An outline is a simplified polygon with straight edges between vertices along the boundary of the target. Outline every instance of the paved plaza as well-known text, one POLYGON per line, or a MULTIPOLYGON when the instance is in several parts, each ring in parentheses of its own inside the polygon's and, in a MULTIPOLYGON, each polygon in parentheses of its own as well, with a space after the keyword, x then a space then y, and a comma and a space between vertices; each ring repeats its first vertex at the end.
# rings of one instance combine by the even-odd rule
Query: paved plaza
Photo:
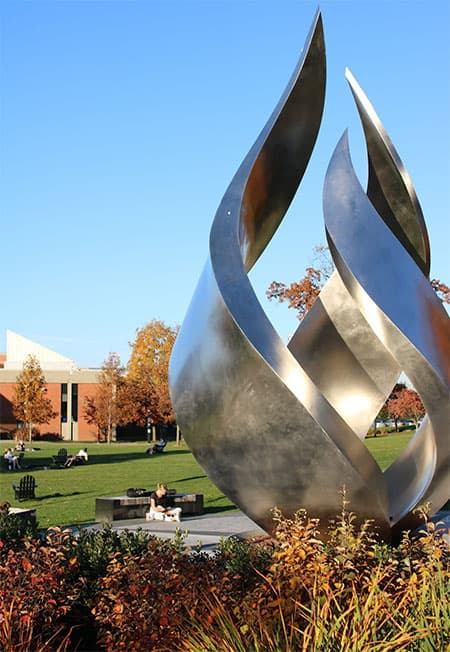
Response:
MULTIPOLYGON (((114 530, 121 531, 134 531, 141 529, 160 538, 173 539, 179 527, 183 533, 187 533, 184 542, 185 548, 200 548, 205 552, 210 552, 215 549, 220 539, 235 536, 246 538, 265 535, 264 531, 250 519, 241 512, 206 514, 198 516, 183 517, 181 523, 165 521, 147 521, 143 518, 115 521, 111 524, 114 530)), ((101 529, 104 525, 99 523, 87 526, 91 529, 101 529)))

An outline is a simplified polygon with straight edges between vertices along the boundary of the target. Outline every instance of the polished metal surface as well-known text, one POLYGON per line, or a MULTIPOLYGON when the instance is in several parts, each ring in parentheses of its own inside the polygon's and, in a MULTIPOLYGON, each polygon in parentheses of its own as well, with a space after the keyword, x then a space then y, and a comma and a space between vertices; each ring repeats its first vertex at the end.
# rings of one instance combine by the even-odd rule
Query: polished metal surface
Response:
POLYGON ((346 72, 365 132, 369 161, 368 195, 361 190, 351 166, 345 137, 337 147, 325 179, 324 211, 327 234, 336 270, 286 348, 267 318, 246 276, 272 237, 293 198, 311 156, 321 120, 325 90, 325 51, 321 17, 318 11, 299 62, 278 105, 234 177, 216 213, 210 236, 210 253, 171 356, 169 379, 176 418, 194 455, 215 484, 254 521, 270 532, 272 528, 272 508, 277 505, 287 516, 304 507, 325 526, 341 509, 340 489, 346 485, 353 510, 361 520, 371 518, 383 537, 389 540, 393 528, 409 527, 415 522, 411 512, 420 501, 430 500, 435 511, 446 501, 449 480, 448 381, 444 373, 448 355, 448 318, 425 275, 429 268, 429 246, 423 217, 410 179, 377 116, 350 72, 346 72), (362 441, 402 370, 407 373, 426 405, 428 417, 413 440, 390 469, 383 474, 362 441))

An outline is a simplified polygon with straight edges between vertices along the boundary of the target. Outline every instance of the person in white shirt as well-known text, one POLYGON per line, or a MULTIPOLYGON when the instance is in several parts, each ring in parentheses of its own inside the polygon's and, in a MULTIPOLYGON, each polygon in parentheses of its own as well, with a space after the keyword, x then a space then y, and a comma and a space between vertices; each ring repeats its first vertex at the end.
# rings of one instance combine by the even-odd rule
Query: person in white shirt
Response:
POLYGON ((7 462, 9 471, 10 470, 20 470, 20 466, 19 459, 18 457, 14 455, 11 448, 9 448, 5 451, 4 456, 4 458, 7 462))
POLYGON ((66 461, 64 465, 64 467, 68 468, 75 464, 82 464, 88 462, 88 455, 87 448, 83 448, 85 449, 80 449, 80 451, 76 454, 78 455, 69 456, 66 461))
POLYGON ((88 449, 86 448, 82 449, 80 449, 76 456, 80 461, 87 462, 88 460, 88 449))

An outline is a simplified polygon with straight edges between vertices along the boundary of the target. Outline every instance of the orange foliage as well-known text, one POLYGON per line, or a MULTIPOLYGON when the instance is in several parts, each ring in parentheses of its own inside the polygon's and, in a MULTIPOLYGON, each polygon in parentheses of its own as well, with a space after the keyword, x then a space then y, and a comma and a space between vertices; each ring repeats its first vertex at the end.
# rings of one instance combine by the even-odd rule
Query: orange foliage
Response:
POLYGON ((123 417, 127 416, 128 422, 134 422, 144 425, 148 416, 153 422, 162 423, 169 423, 175 420, 171 402, 168 380, 168 371, 170 356, 178 331, 178 327, 173 328, 158 320, 153 320, 141 329, 137 329, 135 341, 131 344, 132 351, 128 366, 126 379, 119 398, 123 417))
POLYGON ((420 418, 424 416, 425 412, 425 409, 421 400, 420 397, 414 389, 404 388, 397 392, 393 398, 388 401, 388 409, 395 419, 402 418, 408 418, 414 420, 416 427, 420 418))
POLYGON ((22 371, 17 377, 15 387, 13 401, 13 411, 17 421, 22 421, 27 424, 30 442, 32 434, 32 427, 34 423, 40 424, 47 423, 57 415, 53 410, 51 401, 45 397, 46 387, 46 381, 39 362, 35 356, 29 355, 24 362, 22 371))
POLYGON ((436 279, 431 280, 431 284, 436 293, 443 303, 450 304, 450 288, 439 280, 436 279))
POLYGON ((319 295, 321 289, 323 284, 323 275, 321 271, 312 267, 308 267, 305 275, 299 282, 295 282, 288 286, 281 282, 273 281, 266 292, 268 300, 277 299, 280 304, 288 300, 288 307, 297 311, 297 316, 299 320, 303 319, 319 295))

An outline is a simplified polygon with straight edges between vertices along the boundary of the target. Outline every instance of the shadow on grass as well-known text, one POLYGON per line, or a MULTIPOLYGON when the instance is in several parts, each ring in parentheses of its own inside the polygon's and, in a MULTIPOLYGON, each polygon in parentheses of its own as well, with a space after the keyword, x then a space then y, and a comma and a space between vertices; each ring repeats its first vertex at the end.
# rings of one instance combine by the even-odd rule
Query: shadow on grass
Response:
POLYGON ((64 494, 57 492, 52 494, 48 494, 43 496, 38 496, 33 500, 40 501, 51 498, 66 497, 81 495, 82 493, 86 493, 88 492, 84 492, 74 491, 75 492, 68 493, 64 493, 64 494))
POLYGON ((148 459, 151 466, 153 459, 166 459, 173 456, 180 455, 191 454, 190 451, 184 451, 169 451, 159 454, 151 456, 144 453, 146 452, 120 454, 122 453, 107 455, 89 455, 89 460, 88 464, 91 465, 115 464, 139 460, 148 459))
MULTIPOLYGON (((120 452, 114 452, 101 454, 89 453, 89 466, 96 465, 115 464, 145 459, 149 460, 150 465, 155 458, 165 459, 169 457, 183 455, 191 455, 190 450, 179 450, 175 449, 166 451, 160 454, 151 456, 146 454, 145 451, 136 451, 124 453, 120 452)), ((30 472, 40 470, 61 470, 67 468, 61 465, 55 465, 52 459, 46 454, 44 455, 40 454, 24 460, 22 472, 30 472)), ((85 465, 72 465, 75 467, 85 465)))
POLYGON ((178 483, 187 481, 200 479, 202 480, 208 477, 206 476, 208 475, 204 474, 202 475, 189 477, 183 478, 178 478, 175 480, 170 481, 173 483, 178 483))

